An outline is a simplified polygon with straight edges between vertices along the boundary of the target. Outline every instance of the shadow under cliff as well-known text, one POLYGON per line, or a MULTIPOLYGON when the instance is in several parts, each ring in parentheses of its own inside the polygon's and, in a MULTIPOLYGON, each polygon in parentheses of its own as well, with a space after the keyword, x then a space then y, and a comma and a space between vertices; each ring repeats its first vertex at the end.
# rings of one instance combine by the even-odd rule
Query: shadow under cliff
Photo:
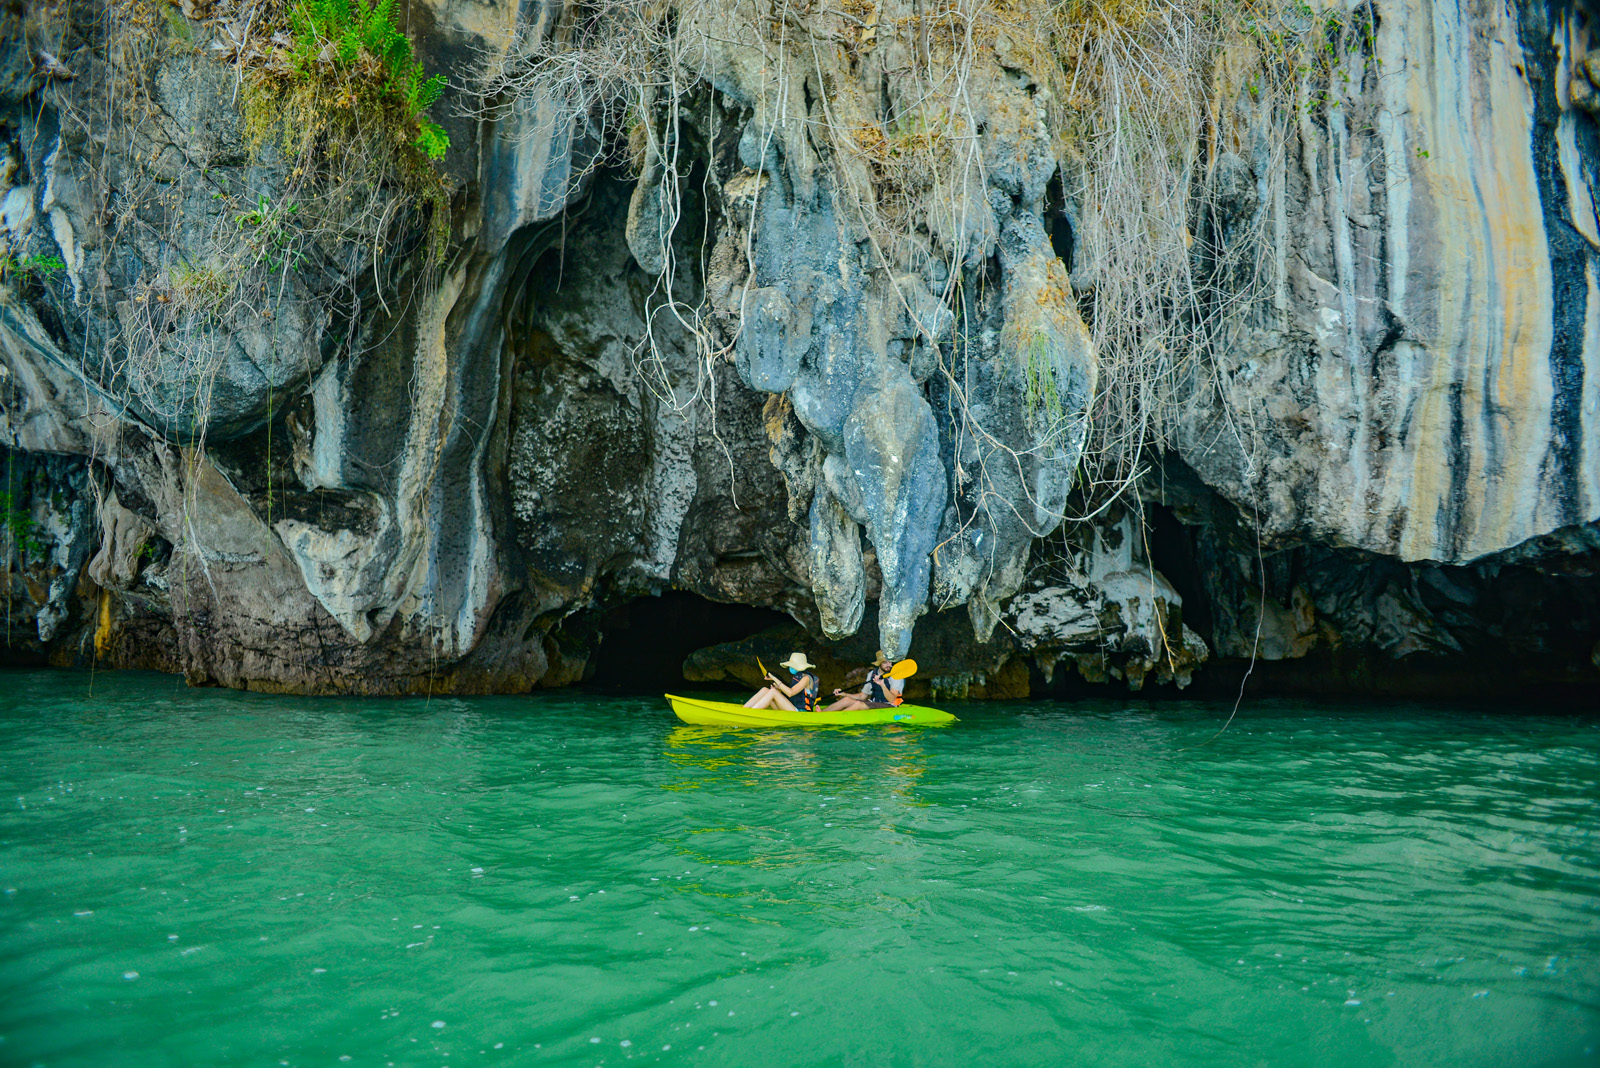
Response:
MULTIPOLYGON (((584 688, 609 693, 659 693, 685 687, 684 662, 699 648, 738 640, 773 627, 793 624, 789 617, 770 609, 714 602, 687 592, 671 591, 658 596, 635 599, 597 615, 592 622, 600 639, 583 682, 584 688)), ((696 688, 723 688, 717 683, 696 682, 696 688)))

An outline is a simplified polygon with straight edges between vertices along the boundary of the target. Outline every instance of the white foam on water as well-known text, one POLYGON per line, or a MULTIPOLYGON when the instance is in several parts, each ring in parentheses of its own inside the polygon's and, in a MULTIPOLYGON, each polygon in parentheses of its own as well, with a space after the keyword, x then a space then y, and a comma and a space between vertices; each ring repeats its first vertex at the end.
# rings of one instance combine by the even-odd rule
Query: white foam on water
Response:
POLYGON ((434 1020, 430 1026, 435 1029, 443 1029, 446 1025, 445 1021, 441 1020, 434 1020))
POLYGON ((598 1044, 602 1042, 601 1038, 597 1037, 591 1037, 589 1041, 592 1044, 598 1044))
POLYGON ((140 974, 136 971, 127 971, 123 973, 122 978, 127 981, 137 980, 140 974))
POLYGON ((631 1047, 632 1043, 631 1040, 624 1039, 620 1041, 619 1045, 624 1048, 631 1047))
POLYGON ((87 910, 74 912, 74 917, 85 917, 93 915, 93 910, 87 910))

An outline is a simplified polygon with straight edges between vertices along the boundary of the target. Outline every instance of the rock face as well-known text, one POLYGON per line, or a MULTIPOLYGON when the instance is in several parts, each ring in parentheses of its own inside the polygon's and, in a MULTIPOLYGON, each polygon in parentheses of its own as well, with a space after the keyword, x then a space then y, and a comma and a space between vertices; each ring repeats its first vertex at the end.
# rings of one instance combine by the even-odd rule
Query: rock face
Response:
MULTIPOLYGON (((1350 39, 1336 61, 1326 125, 1300 124, 1276 181, 1258 180, 1254 211, 1270 213, 1282 267, 1274 294, 1220 368, 1224 384, 1186 422, 1179 451, 1201 477, 1243 508, 1259 510, 1263 533, 1361 549, 1407 561, 1465 562, 1502 551, 1562 527, 1591 522, 1600 514, 1600 392, 1600 290, 1596 290, 1597 234, 1592 189, 1600 159, 1594 115, 1574 105, 1573 85, 1589 86, 1585 56, 1596 28, 1576 5, 1470 5, 1438 0, 1378 7, 1371 36, 1350 39)), ((1239 107, 1234 138, 1244 143, 1251 108, 1239 107)), ((1240 143, 1260 167, 1262 147, 1240 143)))
MULTIPOLYGON (((690 657, 691 680, 755 682, 748 662, 807 647, 834 678, 877 648, 924 664, 915 695, 1018 696, 1082 681, 1233 683, 1245 661, 1275 685, 1421 692, 1591 688, 1600 677, 1600 21, 1559 0, 1406 0, 1319 11, 1340 28, 1312 105, 1262 92, 1260 44, 1225 40, 1209 73, 1213 111, 1195 183, 1217 191, 1191 222, 1195 258, 1232 254, 1216 296, 1241 295, 1224 342, 1189 366, 1169 428, 1126 428, 1146 446, 1137 490, 1109 503, 1080 481, 1107 389, 1091 329, 1101 265, 1073 250, 1078 206, 1057 159, 1052 101, 1000 19, 964 68, 963 117, 928 135, 910 4, 806 18, 782 52, 730 6, 683 5, 679 94, 647 102, 640 149, 612 152, 602 118, 536 82, 470 119, 459 88, 434 108, 452 142, 441 164, 452 194, 449 252, 435 272, 347 244, 292 266, 270 252, 294 161, 250 141, 239 105, 257 4, 236 0, 166 9, 154 37, 127 38, 88 1, 0 18, 0 395, 9 659, 181 671, 194 682, 304 692, 492 692, 574 683, 591 668, 608 609, 670 589, 785 612, 795 624, 690 657), (112 72, 135 80, 144 118, 124 137, 91 108, 112 72), (206 303, 247 237, 250 300, 206 303), (941 185, 930 197, 903 160, 929 146, 941 185), (71 78, 37 61, 38 40, 57 41, 71 78)), ((403 22, 424 63, 465 87, 476 64, 563 36, 560 4, 412 0, 403 22)))

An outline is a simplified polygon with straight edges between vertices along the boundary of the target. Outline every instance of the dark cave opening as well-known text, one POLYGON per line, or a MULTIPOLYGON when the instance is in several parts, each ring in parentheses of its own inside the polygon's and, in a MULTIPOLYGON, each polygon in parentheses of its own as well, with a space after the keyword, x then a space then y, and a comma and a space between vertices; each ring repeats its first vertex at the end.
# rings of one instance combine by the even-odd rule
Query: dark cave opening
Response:
MULTIPOLYGON (((714 602, 688 592, 670 591, 657 596, 636 599, 601 613, 596 624, 601 638, 592 660, 593 674, 586 673, 585 687, 613 693, 662 693, 686 686, 681 667, 689 653, 707 646, 743 639, 768 628, 795 622, 787 615, 772 609, 714 602)), ((694 683, 696 689, 707 689, 707 683, 694 683)))
POLYGON ((1210 645, 1213 641, 1212 611, 1191 531, 1181 523, 1171 508, 1153 503, 1145 506, 1145 536, 1152 565, 1167 579, 1182 599, 1182 620, 1210 645))
POLYGON ((1048 183, 1044 217, 1052 250, 1070 274, 1073 266, 1074 237, 1072 221, 1069 215, 1064 183, 1059 172, 1048 183))

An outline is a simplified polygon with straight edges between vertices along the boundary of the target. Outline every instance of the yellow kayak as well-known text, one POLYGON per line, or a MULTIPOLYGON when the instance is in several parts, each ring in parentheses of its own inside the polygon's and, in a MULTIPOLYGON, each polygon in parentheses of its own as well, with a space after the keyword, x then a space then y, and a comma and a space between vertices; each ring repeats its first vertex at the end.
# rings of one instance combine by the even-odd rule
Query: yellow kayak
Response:
POLYGON ((740 704, 702 700, 665 694, 679 719, 686 723, 699 725, 768 727, 775 726, 869 725, 880 724, 935 725, 956 722, 956 717, 941 710, 907 704, 891 708, 851 711, 803 713, 777 709, 751 709, 740 704))

